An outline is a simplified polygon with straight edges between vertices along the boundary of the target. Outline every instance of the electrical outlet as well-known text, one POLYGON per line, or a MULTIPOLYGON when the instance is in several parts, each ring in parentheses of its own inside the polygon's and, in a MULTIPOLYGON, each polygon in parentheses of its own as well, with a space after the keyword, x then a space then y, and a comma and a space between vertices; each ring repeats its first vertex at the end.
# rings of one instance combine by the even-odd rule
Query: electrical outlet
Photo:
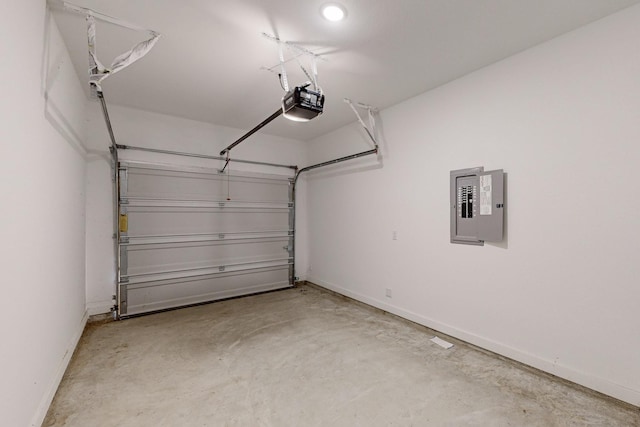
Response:
POLYGON ((387 298, 392 298, 392 290, 390 288, 386 288, 386 292, 385 294, 387 298))

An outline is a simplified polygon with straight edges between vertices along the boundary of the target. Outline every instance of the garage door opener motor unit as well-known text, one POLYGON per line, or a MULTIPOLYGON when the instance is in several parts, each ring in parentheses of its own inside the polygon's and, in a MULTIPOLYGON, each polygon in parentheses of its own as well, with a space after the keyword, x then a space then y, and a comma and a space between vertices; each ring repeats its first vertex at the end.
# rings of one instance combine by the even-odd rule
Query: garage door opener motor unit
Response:
POLYGON ((283 97, 282 106, 283 115, 290 120, 299 121, 308 121, 323 113, 324 95, 319 92, 313 91, 307 88, 308 85, 296 87, 290 91, 283 97))

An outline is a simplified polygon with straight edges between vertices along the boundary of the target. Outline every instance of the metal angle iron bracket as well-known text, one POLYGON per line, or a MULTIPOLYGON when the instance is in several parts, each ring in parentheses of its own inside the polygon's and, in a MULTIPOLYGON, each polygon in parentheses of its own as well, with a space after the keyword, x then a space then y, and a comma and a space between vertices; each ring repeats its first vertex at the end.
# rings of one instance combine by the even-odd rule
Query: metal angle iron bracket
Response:
MULTIPOLYGON (((133 150, 157 153, 170 155, 190 157, 224 161, 226 162, 227 158, 225 157, 183 152, 150 148, 145 147, 117 144, 117 149, 122 150, 133 150)), ((292 169, 297 172, 299 166, 256 161, 233 158, 228 158, 229 162, 233 162, 281 168, 292 169)))
POLYGON ((283 40, 276 36, 263 32, 262 36, 276 43, 278 47, 278 54, 279 64, 269 67, 262 66, 260 69, 275 73, 275 70, 278 69, 282 87, 285 92, 289 92, 289 87, 286 68, 287 63, 295 60, 300 68, 314 86, 314 90, 322 94, 322 89, 318 83, 317 60, 328 61, 325 57, 295 43, 283 40), (303 56, 309 58, 311 67, 311 74, 298 59, 303 56), (285 60, 284 53, 284 48, 286 48, 294 54, 291 57, 285 60))
POLYGON ((344 102, 348 104, 355 114, 358 121, 364 129, 374 145, 375 149, 378 149, 378 143, 375 137, 377 132, 376 128, 376 124, 374 115, 378 110, 369 105, 357 102, 355 103, 351 100, 347 98, 344 98, 344 102), (356 107, 362 108, 367 110, 369 124, 367 125, 362 118, 356 107))
POLYGON ((87 38, 89 58, 89 82, 91 89, 91 94, 94 98, 101 90, 101 84, 103 80, 127 67, 145 56, 154 46, 161 36, 159 32, 130 23, 118 18, 101 13, 88 8, 82 7, 67 1, 62 1, 63 9, 86 16, 87 25, 87 38), (102 64, 98 58, 96 52, 96 28, 95 19, 135 31, 145 32, 149 34, 149 38, 138 43, 128 50, 115 58, 111 64, 107 67, 102 64))

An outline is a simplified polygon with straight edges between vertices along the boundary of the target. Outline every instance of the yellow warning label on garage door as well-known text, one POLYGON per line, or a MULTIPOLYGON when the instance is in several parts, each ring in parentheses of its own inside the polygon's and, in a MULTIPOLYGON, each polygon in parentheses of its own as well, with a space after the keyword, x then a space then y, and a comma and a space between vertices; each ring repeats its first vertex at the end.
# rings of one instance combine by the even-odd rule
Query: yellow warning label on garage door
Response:
POLYGON ((128 230, 128 218, 127 214, 120 214, 119 223, 119 231, 122 233, 126 233, 128 230))

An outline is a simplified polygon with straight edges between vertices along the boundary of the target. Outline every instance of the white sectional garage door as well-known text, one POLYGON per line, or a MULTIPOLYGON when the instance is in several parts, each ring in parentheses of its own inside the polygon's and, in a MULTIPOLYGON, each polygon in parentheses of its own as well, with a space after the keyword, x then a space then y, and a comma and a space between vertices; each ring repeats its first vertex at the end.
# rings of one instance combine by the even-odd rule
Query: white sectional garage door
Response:
POLYGON ((165 165, 121 161, 119 168, 120 180, 119 213, 120 219, 118 304, 121 317, 287 287, 293 285, 293 206, 291 177, 242 172, 222 173, 215 169, 178 167, 165 165))

